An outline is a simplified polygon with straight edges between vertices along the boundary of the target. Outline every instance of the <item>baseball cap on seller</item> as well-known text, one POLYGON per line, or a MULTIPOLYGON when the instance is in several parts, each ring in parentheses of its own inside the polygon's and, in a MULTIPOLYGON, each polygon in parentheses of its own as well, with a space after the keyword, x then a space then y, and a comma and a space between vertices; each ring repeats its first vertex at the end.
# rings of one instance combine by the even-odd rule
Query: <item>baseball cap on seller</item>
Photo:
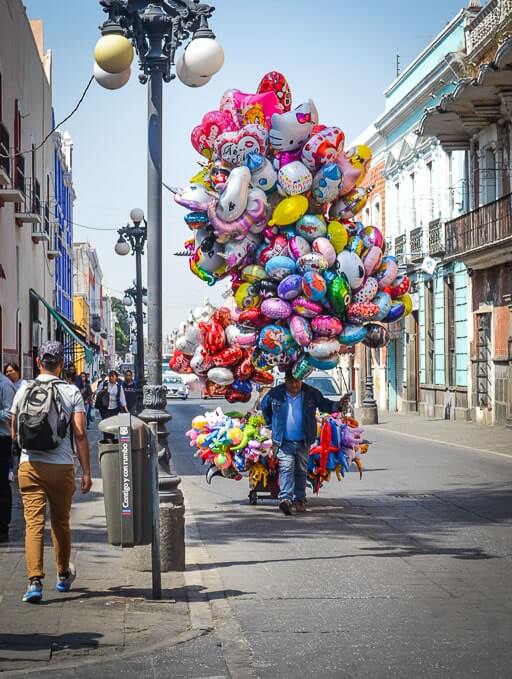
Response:
POLYGON ((64 349, 62 343, 57 341, 51 341, 42 344, 39 348, 38 355, 39 359, 43 362, 52 363, 56 365, 64 360, 64 349))

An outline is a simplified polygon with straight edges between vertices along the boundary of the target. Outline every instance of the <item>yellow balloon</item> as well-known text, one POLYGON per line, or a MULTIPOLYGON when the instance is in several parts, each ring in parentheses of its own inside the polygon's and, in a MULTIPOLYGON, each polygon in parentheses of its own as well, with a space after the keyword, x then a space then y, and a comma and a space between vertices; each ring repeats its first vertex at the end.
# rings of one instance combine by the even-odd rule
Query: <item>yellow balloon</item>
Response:
POLYGON ((246 309, 252 307, 258 306, 260 302, 260 298, 254 291, 252 284, 248 283, 242 283, 238 288, 235 293, 234 297, 237 305, 241 309, 246 309))
POLYGON ((348 242, 348 233, 346 227, 338 221, 335 220, 328 223, 327 232, 328 237, 332 244, 337 254, 343 250, 346 246, 348 242))
POLYGON ((192 177, 189 180, 189 184, 200 184, 204 186, 209 190, 212 190, 213 188, 208 178, 211 167, 211 164, 204 167, 192 177))
POLYGON ((347 157, 351 165, 355 168, 359 169, 361 173, 355 185, 356 187, 361 184, 368 170, 369 170, 372 159, 372 152, 371 148, 365 145, 359 145, 354 147, 347 152, 347 157))
POLYGON ((284 226, 292 224, 302 217, 307 211, 309 203, 306 197, 302 195, 292 195, 282 200, 275 208, 273 212, 272 218, 269 222, 269 226, 284 226))
POLYGON ((94 58, 99 67, 105 71, 112 74, 119 73, 129 68, 132 62, 134 54, 131 42, 124 36, 117 34, 109 34, 101 37, 96 44, 94 51, 94 58))
POLYGON ((255 283, 262 280, 266 279, 268 277, 263 266, 257 265, 248 265, 243 268, 242 273, 242 279, 250 283, 255 283))
POLYGON ((413 303, 411 295, 409 293, 405 293, 405 294, 398 298, 398 300, 402 302, 404 305, 405 310, 405 314, 404 315, 406 316, 411 314, 413 309, 413 303))

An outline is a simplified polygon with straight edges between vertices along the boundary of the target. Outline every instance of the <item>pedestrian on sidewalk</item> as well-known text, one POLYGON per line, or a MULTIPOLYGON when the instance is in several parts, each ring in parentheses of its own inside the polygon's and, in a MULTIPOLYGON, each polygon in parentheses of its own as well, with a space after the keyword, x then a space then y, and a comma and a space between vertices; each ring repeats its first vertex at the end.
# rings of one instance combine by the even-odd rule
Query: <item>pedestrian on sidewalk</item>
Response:
MULTIPOLYGON (((99 411, 102 420, 118 415, 121 412, 127 412, 126 398, 122 384, 119 380, 119 376, 116 370, 111 370, 108 374, 108 383, 97 392, 96 397, 95 406, 99 411)), ((105 440, 114 440, 113 435, 105 433, 104 436, 105 440)))
POLYGON ((70 561, 71 543, 70 514, 72 499, 75 489, 74 461, 71 432, 82 470, 81 490, 85 495, 91 487, 88 438, 85 428, 85 410, 83 400, 78 388, 59 379, 64 364, 64 350, 61 342, 48 342, 40 347, 36 361, 40 373, 35 381, 25 383, 16 394, 12 407, 12 434, 21 450, 18 478, 24 511, 25 525, 25 554, 29 583, 22 601, 33 603, 42 600, 42 581, 45 576, 43 565, 45 516, 47 502, 49 502, 53 545, 57 570, 56 591, 68 592, 76 576, 76 569, 70 561))
POLYGON ((86 428, 89 429, 92 418, 92 409, 93 405, 92 394, 92 390, 88 375, 84 372, 80 373, 80 378, 82 382, 82 386, 80 390, 85 405, 86 411, 86 428))
POLYGON ((133 372, 129 369, 124 370, 124 379, 122 384, 126 399, 128 412, 129 411, 132 415, 136 415, 137 404, 138 386, 137 382, 133 378, 133 372))
POLYGON ((11 453, 12 445, 10 423, 11 417, 10 412, 16 392, 13 382, 2 374, 0 372, 0 542, 7 542, 9 538, 9 525, 11 520, 12 506, 12 497, 10 481, 10 474, 12 467, 11 453))
POLYGON ((9 362, 4 365, 4 375, 12 382, 14 386, 16 391, 25 383, 25 380, 21 378, 21 372, 19 366, 13 362, 9 362))
POLYGON ((270 390, 261 401, 262 412, 267 424, 271 425, 274 451, 279 462, 279 509, 287 516, 292 514, 294 504, 297 513, 306 512, 306 494, 307 468, 309 449, 317 437, 316 411, 332 413, 342 410, 348 397, 344 397, 337 402, 324 398, 320 391, 294 377, 290 367, 285 374, 285 381, 270 390))

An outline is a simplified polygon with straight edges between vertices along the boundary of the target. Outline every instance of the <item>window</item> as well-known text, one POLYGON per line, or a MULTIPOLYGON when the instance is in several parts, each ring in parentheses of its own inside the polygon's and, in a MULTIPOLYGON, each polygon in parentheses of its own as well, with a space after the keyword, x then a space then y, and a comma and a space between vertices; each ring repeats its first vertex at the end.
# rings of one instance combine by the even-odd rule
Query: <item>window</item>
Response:
POLYGON ((416 202, 415 189, 416 191, 415 182, 415 174, 414 172, 410 174, 410 183, 411 205, 411 228, 415 228, 417 226, 416 219, 416 202))
POLYGON ((434 380, 434 366, 435 344, 435 316, 434 297, 433 284, 431 280, 425 282, 425 383, 432 384, 434 380))
POLYGON ((434 281, 433 292, 433 309, 434 313, 433 320, 433 383, 437 385, 445 384, 445 349, 444 342, 445 324, 444 315, 445 311, 444 288, 444 280, 442 276, 437 276, 434 281))
POLYGON ((426 164, 427 174, 428 199, 429 205, 429 219, 431 222, 434 218, 435 211, 434 208, 433 182, 433 165, 432 160, 426 164))
POLYGON ((469 352, 467 322, 467 315, 468 277, 467 270, 464 264, 456 262, 454 270, 454 323, 455 345, 455 385, 460 386, 467 386, 468 371, 468 356, 469 352))
POLYGON ((395 217, 397 233, 400 235, 402 231, 401 231, 400 208, 400 185, 398 181, 395 185, 395 217))
POLYGON ((447 329, 447 374, 449 386, 456 386, 456 368, 455 345, 455 302, 454 279, 451 274, 445 278, 446 288, 447 329))
POLYGON ((482 200, 484 204, 492 202, 496 200, 496 154, 494 148, 489 148, 485 150, 484 159, 485 166, 482 175, 482 200))
POLYGON ((380 206, 380 202, 377 201, 374 206, 373 225, 374 225, 380 229, 381 227, 381 219, 380 206))

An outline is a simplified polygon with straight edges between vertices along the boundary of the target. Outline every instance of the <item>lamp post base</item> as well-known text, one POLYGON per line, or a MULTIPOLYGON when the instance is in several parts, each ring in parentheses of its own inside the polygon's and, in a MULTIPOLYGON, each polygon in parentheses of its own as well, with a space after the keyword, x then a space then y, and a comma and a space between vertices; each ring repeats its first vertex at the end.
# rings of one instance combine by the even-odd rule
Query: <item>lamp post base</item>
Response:
POLYGON ((360 425, 367 425, 378 424, 378 408, 376 402, 370 403, 366 403, 363 401, 362 405, 357 411, 357 415, 360 425))
MULTIPOLYGON (((144 408, 138 417, 146 423, 156 422, 158 429, 159 494, 160 514, 160 543, 161 571, 185 571, 184 500, 180 487, 181 479, 172 469, 171 458, 168 441, 169 434, 166 425, 172 417, 166 410, 167 402, 165 387, 157 385, 144 385, 144 408)), ((151 570, 150 562, 151 556, 150 550, 143 547, 137 550, 140 554, 135 554, 130 567, 136 570, 151 570)))

